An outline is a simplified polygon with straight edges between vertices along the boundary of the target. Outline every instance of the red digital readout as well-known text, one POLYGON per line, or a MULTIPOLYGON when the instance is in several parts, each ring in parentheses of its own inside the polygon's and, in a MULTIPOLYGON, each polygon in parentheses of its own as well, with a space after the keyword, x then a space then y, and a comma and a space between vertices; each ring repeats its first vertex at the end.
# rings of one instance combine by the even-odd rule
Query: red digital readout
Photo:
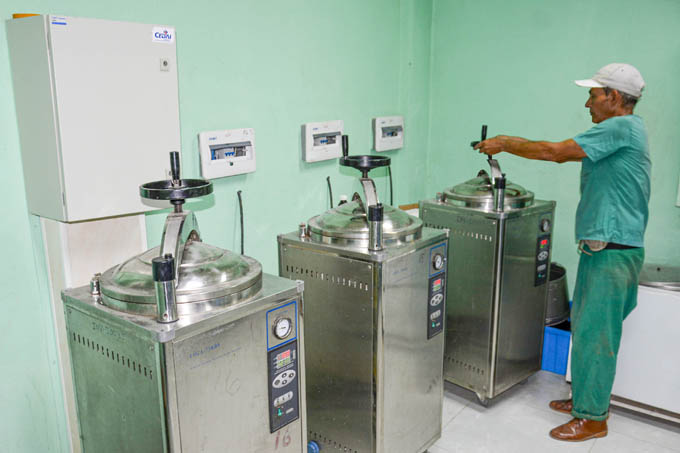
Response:
POLYGON ((442 283, 442 279, 436 279, 438 280, 434 280, 432 284, 432 291, 439 291, 441 288, 442 283))
POLYGON ((285 359, 290 357, 290 350, 288 350, 280 354, 280 359, 285 359))

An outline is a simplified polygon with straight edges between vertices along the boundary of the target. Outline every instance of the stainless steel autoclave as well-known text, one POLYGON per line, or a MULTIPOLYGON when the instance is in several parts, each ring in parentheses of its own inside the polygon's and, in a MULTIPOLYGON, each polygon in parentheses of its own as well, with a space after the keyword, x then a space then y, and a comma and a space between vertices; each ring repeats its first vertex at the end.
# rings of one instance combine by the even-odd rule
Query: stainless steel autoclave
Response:
POLYGON ((84 452, 281 452, 300 453, 306 450, 304 364, 302 326, 302 283, 262 273, 261 265, 253 259, 202 242, 194 213, 181 209, 184 199, 212 193, 212 185, 208 181, 179 179, 178 155, 172 159, 173 179, 141 185, 140 192, 144 198, 170 200, 175 207, 166 220, 161 245, 110 269, 93 280, 91 286, 63 291, 82 445, 84 452))
POLYGON ((507 181, 496 160, 489 159, 491 176, 483 169, 476 178, 447 189, 435 199, 420 201, 420 216, 426 226, 450 229, 448 261, 449 283, 447 289, 446 316, 446 343, 444 365, 444 376, 446 380, 475 392, 482 405, 540 369, 549 273, 552 229, 555 201, 534 200, 533 193, 507 181))
POLYGON ((379 204, 374 184, 367 174, 372 168, 389 164, 389 158, 376 156, 341 157, 341 164, 361 169, 364 198, 356 194, 352 200, 311 219, 296 232, 279 236, 279 271, 282 276, 303 280, 305 284, 305 317, 308 430, 310 443, 315 442, 324 450, 358 453, 422 453, 440 437, 443 388, 442 372, 445 271, 447 232, 424 227, 419 219, 390 206, 379 204))

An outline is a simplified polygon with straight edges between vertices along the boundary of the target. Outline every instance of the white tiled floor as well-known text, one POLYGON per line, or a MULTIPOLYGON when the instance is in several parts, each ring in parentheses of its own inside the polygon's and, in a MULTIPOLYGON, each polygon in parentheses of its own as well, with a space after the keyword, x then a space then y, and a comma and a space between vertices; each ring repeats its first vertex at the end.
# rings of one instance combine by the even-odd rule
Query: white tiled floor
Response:
POLYGON ((605 438, 576 443, 561 442, 551 439, 548 433, 552 428, 569 420, 570 416, 553 411, 548 408, 549 400, 569 397, 570 388, 562 375, 541 371, 530 378, 526 384, 516 386, 500 396, 486 408, 478 404, 473 393, 451 384, 445 383, 442 438, 427 452, 432 453, 515 453, 575 452, 610 453, 638 452, 663 453, 680 452, 680 426, 664 422, 659 422, 621 410, 612 409, 608 423, 609 433, 605 438))

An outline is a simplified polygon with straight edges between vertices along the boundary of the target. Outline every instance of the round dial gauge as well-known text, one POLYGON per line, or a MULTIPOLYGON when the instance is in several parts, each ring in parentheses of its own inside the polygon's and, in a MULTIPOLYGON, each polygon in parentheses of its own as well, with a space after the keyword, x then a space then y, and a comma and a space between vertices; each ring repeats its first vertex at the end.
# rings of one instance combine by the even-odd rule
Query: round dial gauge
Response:
POLYGON ((542 232, 549 232, 550 230, 551 225, 550 220, 546 219, 542 219, 540 223, 540 228, 542 232))
POLYGON ((280 318, 275 321, 274 329, 274 333, 277 338, 282 339, 286 338, 290 334, 292 330, 292 321, 288 318, 280 318))
POLYGON ((436 254, 433 259, 433 266, 435 270, 440 270, 443 268, 444 262, 443 256, 439 254, 436 254))

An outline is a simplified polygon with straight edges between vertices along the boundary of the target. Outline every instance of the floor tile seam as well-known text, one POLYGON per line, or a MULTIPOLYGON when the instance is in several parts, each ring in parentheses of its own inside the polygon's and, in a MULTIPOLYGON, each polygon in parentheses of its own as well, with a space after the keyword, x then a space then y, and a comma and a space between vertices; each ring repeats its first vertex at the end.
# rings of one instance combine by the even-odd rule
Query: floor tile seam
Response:
MULTIPOLYGON (((617 428, 612 428, 611 425, 611 421, 607 424, 609 425, 608 430, 623 435, 627 437, 653 444, 657 446, 663 447, 673 451, 677 451, 680 452, 680 445, 676 448, 672 447, 668 447, 657 442, 651 441, 646 438, 642 439, 634 435, 629 434, 629 431, 622 431, 617 428)), ((619 415, 617 418, 620 417, 629 421, 637 425, 644 425, 647 430, 652 429, 664 432, 665 433, 676 434, 680 440, 680 434, 676 433, 671 430, 667 429, 662 426, 649 425, 643 421, 637 420, 631 420, 619 415)), ((620 428, 624 430, 624 427, 620 428)))
POLYGON ((442 431, 450 424, 467 408, 468 408, 471 403, 472 402, 468 402, 468 403, 455 413, 455 414, 446 424, 442 426, 442 431))
POLYGON ((676 448, 670 447, 666 445, 661 444, 657 442, 654 442, 647 439, 642 439, 638 437, 632 435, 608 428, 608 431, 616 433, 618 435, 644 443, 663 448, 672 451, 676 452, 680 452, 680 447, 676 448))
MULTIPOLYGON (((455 453, 455 450, 451 450, 448 448, 444 446, 438 445, 435 442, 435 445, 433 445, 437 447, 437 449, 443 451, 447 453, 455 453)), ((429 449, 428 448, 427 453, 429 453, 429 449)))
POLYGON ((600 439, 595 439, 592 444, 588 451, 588 453, 591 453, 595 447, 595 445, 598 441, 600 439))

